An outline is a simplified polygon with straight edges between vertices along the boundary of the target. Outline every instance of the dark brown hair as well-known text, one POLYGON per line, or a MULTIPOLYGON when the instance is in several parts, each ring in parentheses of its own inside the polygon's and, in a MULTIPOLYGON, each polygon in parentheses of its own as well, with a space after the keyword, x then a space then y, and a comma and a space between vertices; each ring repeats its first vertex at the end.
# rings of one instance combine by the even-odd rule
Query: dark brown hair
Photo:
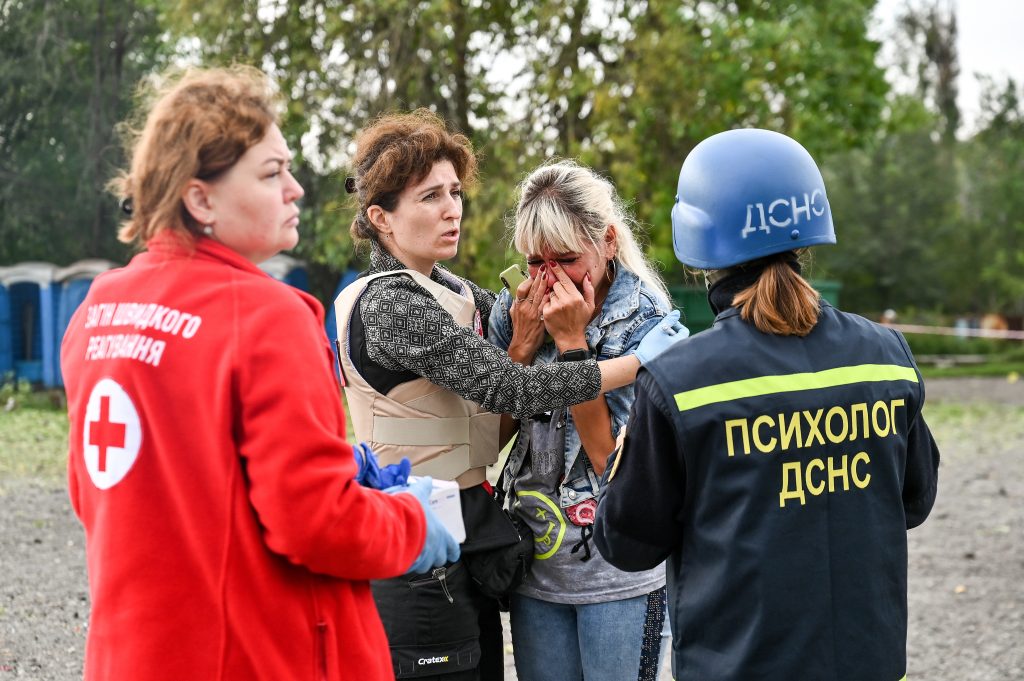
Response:
POLYGON ((131 215, 118 231, 120 241, 145 243, 160 230, 169 229, 190 243, 200 232, 201 227, 185 207, 180 194, 191 178, 210 180, 231 168, 248 149, 261 141, 277 119, 278 100, 269 79, 257 69, 243 65, 228 68, 190 69, 167 76, 163 85, 154 88, 143 86, 144 101, 132 118, 144 121, 139 131, 127 123, 120 125, 131 167, 108 183, 112 192, 130 201, 131 215))
POLYGON ((806 336, 816 325, 820 311, 820 294, 787 262, 793 258, 792 252, 786 252, 770 260, 759 276, 756 282, 733 297, 733 305, 741 308, 741 315, 744 320, 753 324, 760 331, 768 334, 806 336))
POLYGON ((353 160, 355 175, 354 189, 358 195, 358 211, 350 227, 350 233, 354 239, 377 240, 377 233, 367 216, 367 208, 375 204, 387 211, 394 210, 401 192, 408 184, 418 182, 428 175, 435 163, 444 160, 450 161, 465 190, 473 186, 477 178, 477 161, 470 141, 465 135, 448 131, 443 120, 436 114, 426 109, 418 109, 412 112, 384 114, 359 133, 356 139, 356 154, 353 160))

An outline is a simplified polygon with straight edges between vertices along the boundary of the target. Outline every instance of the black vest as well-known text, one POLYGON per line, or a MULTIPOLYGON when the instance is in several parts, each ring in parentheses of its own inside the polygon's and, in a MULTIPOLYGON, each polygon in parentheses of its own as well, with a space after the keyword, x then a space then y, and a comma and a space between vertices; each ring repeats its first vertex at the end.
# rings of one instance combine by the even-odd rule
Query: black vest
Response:
POLYGON ((684 535, 667 563, 677 679, 785 679, 898 681, 905 675, 907 542, 908 521, 902 500, 909 431, 919 417, 924 395, 920 376, 905 340, 896 332, 824 304, 819 323, 807 337, 765 335, 741 319, 736 309, 723 311, 712 328, 685 341, 647 366, 668 403, 686 471, 684 535))

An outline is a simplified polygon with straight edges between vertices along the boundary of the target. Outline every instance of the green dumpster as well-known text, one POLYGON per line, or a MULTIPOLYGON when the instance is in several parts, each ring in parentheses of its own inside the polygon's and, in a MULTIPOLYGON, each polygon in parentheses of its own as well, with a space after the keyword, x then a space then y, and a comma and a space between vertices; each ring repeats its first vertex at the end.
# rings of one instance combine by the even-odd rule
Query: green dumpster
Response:
POLYGON ((669 292, 672 297, 674 305, 681 310, 681 319, 692 334, 709 328, 714 320, 714 315, 707 300, 706 290, 704 286, 688 285, 669 286, 669 292))
POLYGON ((841 287, 841 283, 833 280, 811 280, 810 282, 826 301, 836 307, 839 307, 839 295, 841 287))

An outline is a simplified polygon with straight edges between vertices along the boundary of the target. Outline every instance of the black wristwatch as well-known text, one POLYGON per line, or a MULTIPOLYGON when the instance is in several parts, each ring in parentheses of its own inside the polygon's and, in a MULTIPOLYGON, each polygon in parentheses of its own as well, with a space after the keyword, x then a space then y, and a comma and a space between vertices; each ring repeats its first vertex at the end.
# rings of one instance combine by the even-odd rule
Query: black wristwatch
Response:
POLYGON ((571 349, 561 353, 558 358, 558 361, 562 362, 577 361, 583 361, 591 358, 591 354, 588 348, 577 348, 575 349, 571 349))

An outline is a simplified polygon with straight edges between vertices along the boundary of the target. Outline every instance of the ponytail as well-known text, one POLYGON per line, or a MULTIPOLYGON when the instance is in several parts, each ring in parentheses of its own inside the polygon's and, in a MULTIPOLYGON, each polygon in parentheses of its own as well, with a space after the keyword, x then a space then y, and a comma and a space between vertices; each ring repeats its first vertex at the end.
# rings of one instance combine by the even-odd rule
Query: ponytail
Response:
POLYGON ((785 258, 779 258, 769 263, 760 274, 755 282, 733 297, 733 305, 740 308, 742 320, 752 323, 762 333, 776 335, 794 335, 802 337, 810 333, 818 321, 820 310, 820 294, 798 273, 790 265, 785 258))

